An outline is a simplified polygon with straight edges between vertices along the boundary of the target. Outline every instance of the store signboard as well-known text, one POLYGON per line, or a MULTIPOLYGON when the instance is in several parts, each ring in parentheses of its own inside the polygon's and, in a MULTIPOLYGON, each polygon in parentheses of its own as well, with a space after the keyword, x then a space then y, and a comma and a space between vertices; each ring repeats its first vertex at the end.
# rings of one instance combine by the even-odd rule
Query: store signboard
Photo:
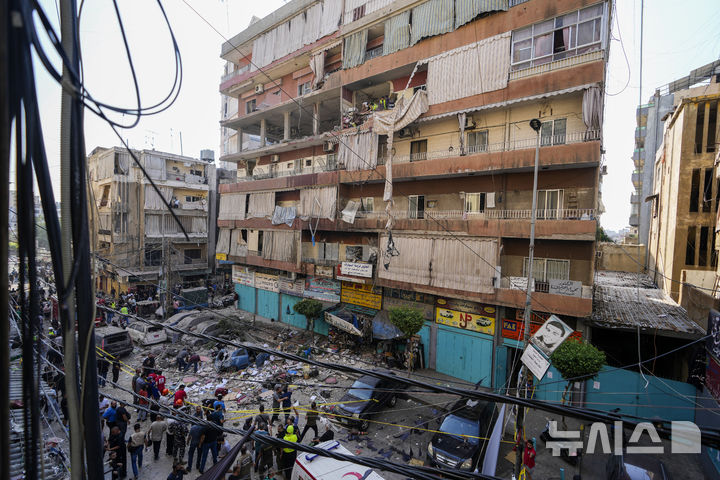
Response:
POLYGON ((238 284, 252 287, 254 284, 254 272, 248 270, 248 268, 243 266, 233 265, 232 268, 232 282, 238 284))
POLYGON ((279 284, 278 280, 280 278, 276 275, 263 274, 259 273, 255 273, 255 284, 256 288, 269 291, 275 292, 279 292, 279 284))
POLYGON ((305 287, 305 279, 300 278, 295 280, 289 279, 291 278, 280 277, 278 283, 280 292, 297 296, 303 296, 304 291, 305 287))
MULTIPOLYGON (((522 319, 519 320, 515 319, 502 319, 502 328, 501 333, 504 338, 521 341, 524 329, 524 323, 522 319)), ((542 323, 532 322, 530 324, 530 336, 534 335, 542 325, 542 323)), ((569 337, 579 340, 582 340, 582 333, 578 331, 574 331, 569 337)))
POLYGON ((494 306, 484 305, 463 300, 439 298, 436 301, 436 310, 435 321, 437 323, 491 335, 495 333, 495 314, 496 310, 494 306))
POLYGON ((532 373, 536 380, 540 380, 544 377, 550 365, 550 361, 533 345, 529 344, 521 356, 521 361, 532 373))
POLYGON ((342 275, 355 276, 359 277, 372 278, 372 264, 368 263, 346 262, 342 262, 340 266, 340 271, 342 275))
POLYGON ((341 286, 339 281, 330 278, 316 277, 307 277, 305 280, 305 286, 303 296, 307 298, 311 298, 332 303, 339 303, 340 301, 341 286))
POLYGON ((333 268, 332 266, 326 266, 316 265, 315 268, 315 274, 317 277, 332 278, 334 277, 334 273, 333 268))
POLYGON ((341 302, 361 306, 377 310, 381 310, 382 306, 382 288, 369 285, 347 282, 343 281, 341 287, 341 302))

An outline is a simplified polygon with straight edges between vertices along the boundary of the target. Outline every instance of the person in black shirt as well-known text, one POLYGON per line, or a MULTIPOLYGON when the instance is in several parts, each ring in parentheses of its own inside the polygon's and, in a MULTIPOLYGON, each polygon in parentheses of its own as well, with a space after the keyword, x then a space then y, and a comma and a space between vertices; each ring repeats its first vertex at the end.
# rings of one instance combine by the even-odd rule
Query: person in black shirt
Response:
MULTIPOLYGON (((118 382, 120 370, 121 370, 121 365, 119 360, 115 359, 112 365, 112 374, 113 382, 116 383, 118 382)), ((107 373, 107 369, 106 372, 104 373, 107 373)))
POLYGON ((119 475, 121 479, 127 476, 127 451, 124 436, 118 427, 113 427, 108 440, 108 450, 111 452, 116 454, 116 461, 119 465, 119 475))
POLYGON ((97 361, 97 367, 99 376, 98 381, 98 386, 105 386, 106 382, 107 375, 109 370, 109 362, 106 358, 101 356, 97 361))
POLYGON ((151 352, 144 360, 142 364, 143 368, 142 376, 146 378, 149 374, 154 372, 155 362, 155 355, 151 352))
POLYGON ((131 414, 125 409, 125 404, 121 403, 118 407, 116 411, 116 425, 121 431, 123 438, 126 434, 129 420, 130 422, 131 414))

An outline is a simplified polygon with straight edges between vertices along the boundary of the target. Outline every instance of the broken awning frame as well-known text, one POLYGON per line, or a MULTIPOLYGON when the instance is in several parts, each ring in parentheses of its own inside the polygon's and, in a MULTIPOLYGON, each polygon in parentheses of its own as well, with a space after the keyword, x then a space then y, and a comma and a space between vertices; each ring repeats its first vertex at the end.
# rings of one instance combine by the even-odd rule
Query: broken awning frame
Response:
POLYGON ((329 310, 325 312, 325 321, 329 324, 339 329, 356 336, 362 336, 362 332, 350 322, 334 314, 337 313, 345 312, 341 309, 338 310, 334 310, 332 314, 329 310))

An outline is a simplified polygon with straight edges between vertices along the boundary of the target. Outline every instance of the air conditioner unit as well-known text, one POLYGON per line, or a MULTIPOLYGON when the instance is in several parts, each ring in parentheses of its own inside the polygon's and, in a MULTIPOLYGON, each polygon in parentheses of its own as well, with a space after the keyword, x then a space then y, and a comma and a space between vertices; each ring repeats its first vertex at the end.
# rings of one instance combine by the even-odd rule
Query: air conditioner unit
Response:
POLYGON ((334 145, 330 142, 325 141, 323 145, 323 151, 326 152, 330 152, 330 153, 334 152, 334 145))
POLYGON ((276 163, 279 161, 279 155, 275 154, 273 155, 271 155, 271 162, 276 163))
POLYGON ((476 122, 475 122, 473 117, 471 116, 466 116, 465 127, 466 130, 470 129, 474 129, 476 126, 476 122))
POLYGON ((259 94, 264 92, 264 86, 261 84, 259 84, 255 86, 255 93, 259 94))
POLYGON ((400 129, 397 133, 398 137, 401 138, 408 138, 413 136, 413 132, 411 128, 407 127, 400 129))

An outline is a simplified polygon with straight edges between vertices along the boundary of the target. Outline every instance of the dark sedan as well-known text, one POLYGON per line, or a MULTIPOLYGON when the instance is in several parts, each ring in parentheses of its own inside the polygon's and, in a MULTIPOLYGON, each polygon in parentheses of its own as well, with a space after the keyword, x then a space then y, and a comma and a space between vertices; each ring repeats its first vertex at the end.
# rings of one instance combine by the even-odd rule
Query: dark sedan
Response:
POLYGON ((396 404, 398 392, 404 385, 398 382, 366 375, 357 379, 342 398, 334 412, 340 416, 334 418, 342 424, 353 427, 357 427, 365 432, 369 427, 369 417, 382 409, 386 405, 392 407, 396 404))

